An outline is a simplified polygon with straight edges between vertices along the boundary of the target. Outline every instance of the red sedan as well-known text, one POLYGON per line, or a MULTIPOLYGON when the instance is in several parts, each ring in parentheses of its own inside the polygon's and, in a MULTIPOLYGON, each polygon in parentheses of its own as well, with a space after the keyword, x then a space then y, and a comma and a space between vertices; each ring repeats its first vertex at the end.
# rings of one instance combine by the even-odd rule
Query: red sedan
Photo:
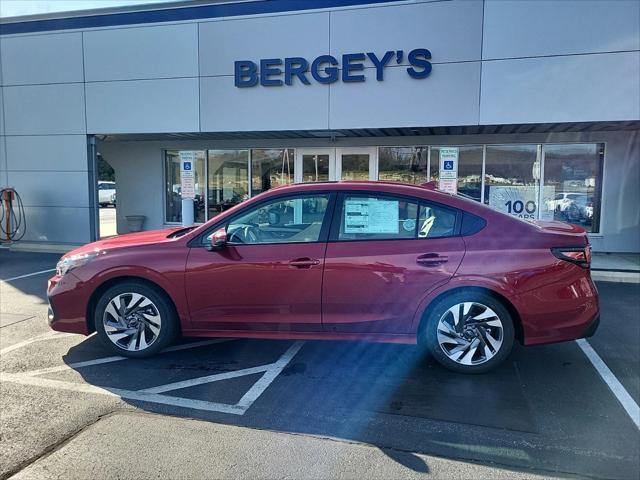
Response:
POLYGON ((498 365, 508 356, 515 339, 525 345, 565 341, 594 334, 599 320, 598 294, 590 276, 590 249, 584 229, 560 222, 526 222, 493 210, 481 204, 424 187, 378 182, 342 182, 292 185, 268 191, 226 211, 201 226, 122 235, 86 245, 63 256, 48 287, 50 327, 58 331, 88 334, 95 330, 104 344, 120 355, 143 358, 164 349, 178 334, 189 336, 351 340, 423 344, 443 366, 459 372, 484 372, 498 365))

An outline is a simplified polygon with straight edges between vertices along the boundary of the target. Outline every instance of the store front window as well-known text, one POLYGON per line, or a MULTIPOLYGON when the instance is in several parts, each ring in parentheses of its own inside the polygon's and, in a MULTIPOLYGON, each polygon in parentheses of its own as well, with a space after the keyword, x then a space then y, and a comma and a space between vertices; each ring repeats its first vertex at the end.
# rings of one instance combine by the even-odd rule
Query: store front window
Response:
MULTIPOLYGON (((181 177, 180 162, 180 152, 173 150, 167 150, 165 160, 165 217, 167 222, 172 223, 180 223, 182 219, 181 177)), ((205 151, 195 151, 194 179, 195 185, 194 214, 194 218, 196 222, 200 223, 205 221, 205 205, 204 201, 205 177, 205 151)))
POLYGON ((428 181, 427 162, 428 158, 428 147, 419 146, 415 147, 381 147, 378 154, 379 158, 378 176, 379 180, 418 184, 426 183, 428 181))
POLYGON ((221 212, 241 202, 249 197, 248 170, 249 150, 208 150, 208 192, 207 196, 208 218, 211 218, 221 212))
POLYGON ((490 145, 486 147, 486 155, 484 195, 484 203, 501 212, 529 220, 537 219, 539 214, 540 154, 540 145, 533 145, 521 144, 519 145, 490 145))
MULTIPOLYGON (((560 220, 581 226, 591 233, 599 232, 604 144, 519 144, 497 145, 422 146, 371 147, 251 149, 191 151, 195 158, 195 221, 201 223, 248 198, 276 187, 296 182, 327 181, 333 179, 363 180, 376 177, 380 180, 417 184, 440 180, 440 153, 457 160, 457 170, 454 174, 452 192, 485 204, 499 211, 527 220, 560 220)), ((165 207, 167 223, 181 223, 181 206, 180 150, 167 150, 165 164, 165 207)))
POLYGON ((604 144, 558 144, 556 145, 544 145, 544 182, 545 188, 553 190, 554 196, 543 204, 548 217, 578 225, 593 233, 599 232, 601 184, 604 150, 604 144))
POLYGON ((251 149, 252 173, 252 196, 276 187, 293 183, 294 179, 294 172, 295 156, 294 149, 251 149))

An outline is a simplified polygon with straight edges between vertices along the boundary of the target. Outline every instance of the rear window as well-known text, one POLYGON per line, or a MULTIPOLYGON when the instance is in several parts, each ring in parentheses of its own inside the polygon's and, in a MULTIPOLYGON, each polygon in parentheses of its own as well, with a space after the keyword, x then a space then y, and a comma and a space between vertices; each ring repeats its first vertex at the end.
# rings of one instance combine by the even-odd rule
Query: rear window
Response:
POLYGON ((342 197, 340 223, 337 239, 342 241, 353 240, 386 240, 432 238, 446 237, 455 235, 456 219, 456 211, 448 208, 421 201, 385 195, 347 194, 342 197))

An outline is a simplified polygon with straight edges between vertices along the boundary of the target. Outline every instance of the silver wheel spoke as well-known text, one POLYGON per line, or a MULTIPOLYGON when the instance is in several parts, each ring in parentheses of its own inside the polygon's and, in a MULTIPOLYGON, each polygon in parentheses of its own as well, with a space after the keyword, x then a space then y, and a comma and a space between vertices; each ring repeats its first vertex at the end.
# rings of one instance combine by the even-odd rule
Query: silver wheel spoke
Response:
POLYGON ((473 358, 480 343, 480 341, 476 339, 471 344, 467 350, 456 360, 460 363, 467 365, 472 365, 473 358))
POLYGON ((103 321, 104 330, 109 340, 122 349, 130 351, 143 351, 156 341, 161 331, 162 325, 162 319, 157 308, 151 300, 142 294, 135 292, 119 294, 110 301, 104 310, 103 321))
POLYGON ((437 340, 442 350, 451 360, 463 365, 478 365, 486 362, 495 356, 502 346, 504 333, 502 321, 494 310, 478 302, 461 302, 450 307, 441 317, 437 326, 437 340))

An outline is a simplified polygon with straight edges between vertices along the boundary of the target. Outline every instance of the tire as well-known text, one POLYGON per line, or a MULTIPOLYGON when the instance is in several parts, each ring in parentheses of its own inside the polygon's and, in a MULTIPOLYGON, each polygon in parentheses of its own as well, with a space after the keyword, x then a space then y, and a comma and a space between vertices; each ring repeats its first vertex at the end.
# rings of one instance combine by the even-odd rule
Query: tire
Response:
POLYGON ((178 330, 178 318, 170 301, 165 294, 158 289, 139 281, 123 281, 108 289, 99 300, 96 306, 94 318, 96 332, 103 344, 116 354, 132 358, 142 358, 153 356, 172 342, 177 334, 178 330), (125 316, 120 315, 124 304, 125 316))
POLYGON ((433 306, 421 332, 421 336, 431 356, 443 366, 453 372, 475 374, 488 372, 502 363, 510 354, 514 341, 514 330, 513 319, 503 304, 493 296, 487 293, 471 290, 463 290, 441 299, 433 306), (459 320, 462 315, 462 325, 455 329, 455 311, 459 320))

